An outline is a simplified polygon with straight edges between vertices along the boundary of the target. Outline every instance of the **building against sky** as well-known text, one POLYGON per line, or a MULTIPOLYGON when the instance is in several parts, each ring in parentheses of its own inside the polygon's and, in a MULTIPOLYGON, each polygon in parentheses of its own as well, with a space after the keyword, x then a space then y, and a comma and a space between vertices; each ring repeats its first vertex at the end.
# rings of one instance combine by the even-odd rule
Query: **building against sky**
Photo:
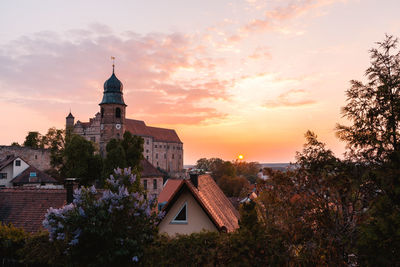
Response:
POLYGON ((140 136, 144 139, 143 154, 144 158, 151 163, 154 167, 158 167, 173 175, 179 175, 183 170, 183 145, 175 130, 148 126, 143 121, 126 118, 126 106, 123 96, 123 84, 116 76, 114 72, 114 64, 111 77, 105 81, 104 86, 103 98, 100 104, 100 111, 92 118, 87 122, 78 121, 74 123, 75 118, 70 111, 66 119, 66 128, 72 127, 74 133, 80 135, 89 140, 99 145, 101 155, 105 156, 105 149, 108 142, 112 139, 122 139, 125 131, 129 131, 134 135, 140 136))

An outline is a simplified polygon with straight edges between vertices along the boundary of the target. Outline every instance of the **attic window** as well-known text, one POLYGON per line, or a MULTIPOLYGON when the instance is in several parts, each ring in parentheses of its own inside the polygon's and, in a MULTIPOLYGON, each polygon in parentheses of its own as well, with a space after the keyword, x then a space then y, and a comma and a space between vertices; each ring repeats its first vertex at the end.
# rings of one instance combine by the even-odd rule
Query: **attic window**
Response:
POLYGON ((36 172, 30 172, 30 177, 36 177, 37 176, 36 172))
POLYGON ((187 224, 187 202, 185 202, 183 206, 181 208, 177 214, 171 222, 173 224, 187 224))
POLYGON ((15 166, 21 166, 21 161, 20 160, 16 160, 15 162, 15 166))

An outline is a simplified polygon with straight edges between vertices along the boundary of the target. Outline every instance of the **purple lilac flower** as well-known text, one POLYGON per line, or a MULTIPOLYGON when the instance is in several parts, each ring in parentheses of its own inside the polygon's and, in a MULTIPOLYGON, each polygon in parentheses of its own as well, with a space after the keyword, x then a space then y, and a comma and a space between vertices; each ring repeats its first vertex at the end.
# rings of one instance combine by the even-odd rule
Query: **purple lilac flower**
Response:
POLYGON ((138 262, 139 260, 137 256, 133 256, 135 257, 132 257, 132 261, 134 262, 138 262))

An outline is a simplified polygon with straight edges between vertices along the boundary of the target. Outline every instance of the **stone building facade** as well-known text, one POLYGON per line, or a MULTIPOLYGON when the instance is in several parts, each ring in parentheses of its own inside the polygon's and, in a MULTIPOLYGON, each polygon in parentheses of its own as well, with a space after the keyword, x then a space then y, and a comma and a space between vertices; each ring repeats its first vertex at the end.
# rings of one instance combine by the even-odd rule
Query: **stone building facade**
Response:
POLYGON ((94 117, 89 119, 89 122, 84 122, 78 121, 74 124, 74 117, 70 112, 66 119, 66 127, 72 129, 74 133, 78 134, 95 143, 99 146, 100 152, 105 157, 105 148, 108 142, 113 138, 120 139, 125 131, 129 131, 134 135, 141 136, 144 140, 144 148, 143 155, 154 167, 158 167, 164 170, 173 176, 180 176, 183 172, 183 145, 175 130, 163 128, 147 126, 144 121, 130 119, 126 118, 126 105, 123 98, 123 85, 115 75, 113 66, 113 72, 110 78, 104 84, 103 98, 100 104, 100 112, 96 113, 94 117))
POLYGON ((51 154, 49 150, 45 149, 34 149, 29 147, 11 146, 0 146, 0 160, 12 155, 20 157, 26 161, 32 166, 40 170, 41 171, 45 171, 51 169, 50 160, 50 156, 51 154))

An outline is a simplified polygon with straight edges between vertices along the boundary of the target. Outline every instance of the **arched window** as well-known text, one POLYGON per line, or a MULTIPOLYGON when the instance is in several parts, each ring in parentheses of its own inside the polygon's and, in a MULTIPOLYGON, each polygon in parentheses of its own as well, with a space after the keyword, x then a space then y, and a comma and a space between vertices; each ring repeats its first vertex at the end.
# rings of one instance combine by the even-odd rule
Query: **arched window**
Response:
POLYGON ((116 113, 115 114, 116 118, 121 118, 121 109, 120 108, 116 108, 116 113))
POLYGON ((104 108, 101 108, 101 118, 105 117, 104 116, 104 108))

